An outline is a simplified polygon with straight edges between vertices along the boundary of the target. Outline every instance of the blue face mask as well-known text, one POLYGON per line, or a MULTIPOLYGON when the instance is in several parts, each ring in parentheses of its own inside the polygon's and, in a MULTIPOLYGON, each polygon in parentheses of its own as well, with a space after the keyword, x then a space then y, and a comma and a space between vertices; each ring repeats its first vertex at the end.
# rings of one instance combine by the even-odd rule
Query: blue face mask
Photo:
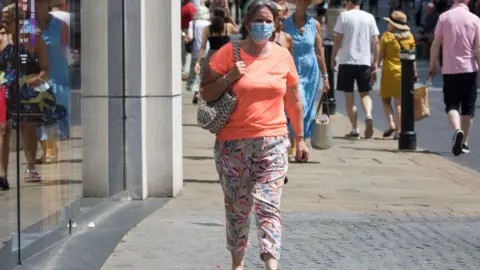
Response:
POLYGON ((250 35, 254 42, 261 44, 266 43, 271 36, 274 30, 274 26, 273 24, 261 23, 251 23, 251 28, 250 35))

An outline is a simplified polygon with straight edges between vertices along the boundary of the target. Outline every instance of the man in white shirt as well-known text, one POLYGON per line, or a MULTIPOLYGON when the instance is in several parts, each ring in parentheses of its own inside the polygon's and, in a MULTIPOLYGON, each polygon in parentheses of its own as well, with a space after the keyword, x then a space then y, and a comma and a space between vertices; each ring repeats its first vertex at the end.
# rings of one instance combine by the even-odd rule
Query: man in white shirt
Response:
POLYGON ((377 53, 379 49, 379 41, 378 37, 379 33, 375 19, 370 13, 360 10, 360 5, 362 0, 348 0, 345 5, 346 11, 340 14, 338 18, 334 29, 335 37, 332 55, 332 69, 336 69, 337 59, 339 65, 338 69, 337 84, 337 90, 345 92, 345 98, 346 108, 352 127, 352 131, 345 136, 359 139, 360 133, 357 124, 357 109, 354 103, 354 84, 356 81, 361 100, 362 106, 365 113, 366 120, 365 138, 371 138, 373 134, 372 107, 372 101, 369 93, 372 88, 372 82, 371 78, 372 74, 376 69, 377 53))

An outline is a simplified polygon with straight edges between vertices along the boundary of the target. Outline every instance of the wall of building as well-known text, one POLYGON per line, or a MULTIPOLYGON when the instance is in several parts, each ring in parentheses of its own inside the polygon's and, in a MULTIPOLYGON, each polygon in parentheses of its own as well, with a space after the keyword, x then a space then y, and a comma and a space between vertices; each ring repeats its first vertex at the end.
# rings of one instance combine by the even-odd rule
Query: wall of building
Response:
POLYGON ((83 105, 82 103, 83 145, 83 195, 87 197, 109 197, 125 189, 133 199, 144 199, 151 196, 155 197, 174 196, 181 188, 183 183, 182 162, 182 114, 180 64, 180 1, 174 0, 122 0, 82 0, 82 34, 81 53, 83 105))

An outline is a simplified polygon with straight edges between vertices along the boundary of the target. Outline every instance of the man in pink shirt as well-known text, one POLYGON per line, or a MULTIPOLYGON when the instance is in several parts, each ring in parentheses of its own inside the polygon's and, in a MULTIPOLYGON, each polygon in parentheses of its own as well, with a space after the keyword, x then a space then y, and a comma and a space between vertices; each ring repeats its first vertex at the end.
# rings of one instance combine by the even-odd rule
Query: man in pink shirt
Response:
POLYGON ((451 9, 440 15, 435 31, 434 38, 431 50, 430 67, 428 75, 430 79, 435 75, 441 46, 442 48, 443 64, 442 69, 444 85, 443 87, 444 101, 450 124, 454 131, 452 151, 455 156, 469 152, 468 141, 469 134, 473 121, 475 110, 475 104, 477 97, 477 76, 480 58, 480 19, 475 15, 469 11, 468 4, 469 0, 455 0, 451 9))

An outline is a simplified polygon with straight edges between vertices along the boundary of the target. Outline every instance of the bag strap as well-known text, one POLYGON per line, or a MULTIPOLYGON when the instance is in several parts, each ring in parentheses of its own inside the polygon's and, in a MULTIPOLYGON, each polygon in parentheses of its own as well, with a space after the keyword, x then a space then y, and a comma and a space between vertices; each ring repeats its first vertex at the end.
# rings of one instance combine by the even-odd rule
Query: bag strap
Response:
POLYGON ((238 43, 236 42, 231 42, 234 50, 234 54, 235 62, 237 62, 241 61, 240 52, 240 47, 238 43))
MULTIPOLYGON (((322 96, 320 100, 318 106, 317 104, 316 115, 316 119, 318 119, 320 111, 323 106, 323 102, 326 101, 327 97, 326 93, 322 93, 322 96)), ((329 106, 326 106, 327 110, 327 116, 330 117, 330 115, 329 106)))
POLYGON ((399 38, 398 37, 394 35, 395 39, 396 39, 398 44, 399 44, 401 50, 405 50, 405 49, 402 45, 399 38))

